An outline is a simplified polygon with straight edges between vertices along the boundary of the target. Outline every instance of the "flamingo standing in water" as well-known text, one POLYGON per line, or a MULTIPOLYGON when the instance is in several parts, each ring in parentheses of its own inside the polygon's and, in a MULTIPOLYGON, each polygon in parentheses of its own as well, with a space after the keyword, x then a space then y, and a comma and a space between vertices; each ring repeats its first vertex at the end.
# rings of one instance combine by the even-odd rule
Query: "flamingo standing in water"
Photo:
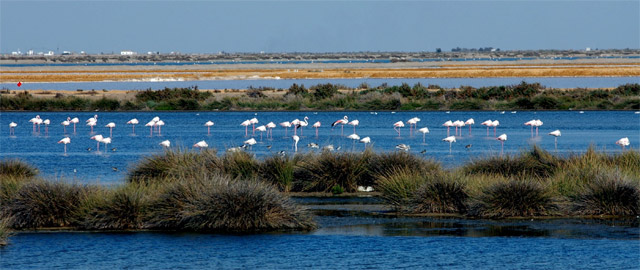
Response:
POLYGON ((164 121, 162 120, 158 120, 160 121, 157 121, 155 125, 158 127, 158 136, 162 136, 161 133, 161 127, 165 125, 164 121))
MULTIPOLYGON (((97 122, 98 115, 94 115, 94 116, 90 118, 85 121, 87 124, 88 126, 90 122, 96 123, 92 126, 96 126, 94 125, 98 123, 97 122)), ((93 132, 93 129, 90 131, 93 132)))
POLYGON ((43 122, 43 123, 45 126, 45 134, 48 134, 48 125, 50 124, 50 120, 49 119, 45 119, 43 122))
POLYGON ((155 131, 156 123, 161 120, 160 119, 157 115, 156 117, 152 118, 152 119, 151 121, 155 124, 152 126, 155 131))
POLYGON ((449 142, 450 144, 450 154, 452 150, 452 143, 455 142, 456 142, 456 140, 455 136, 449 136, 443 139, 442 140, 442 141, 449 142))
POLYGON ((533 128, 535 125, 536 120, 531 120, 524 123, 525 126, 530 126, 531 128, 531 137, 535 136, 533 134, 533 128))
POLYGON ((505 134, 503 134, 499 136, 498 135, 497 140, 501 142, 501 155, 503 154, 504 142, 507 141, 507 135, 505 134))
POLYGON ((154 136, 153 135, 153 127, 155 126, 156 122, 152 120, 153 121, 151 121, 144 125, 150 127, 150 137, 154 136))
POLYGON ((319 121, 315 123, 311 126, 314 127, 316 130, 316 139, 318 136, 318 129, 321 125, 321 122, 319 121))
POLYGON ((489 127, 491 127, 493 122, 491 121, 493 120, 487 120, 481 123, 481 125, 483 125, 487 127, 487 135, 486 135, 488 138, 489 134, 489 127))
POLYGON ((125 124, 128 124, 132 125, 132 133, 135 134, 135 125, 139 124, 139 121, 135 118, 134 118, 130 120, 125 124))
POLYGON ((475 124, 475 122, 473 118, 468 119, 465 123, 465 124, 469 126, 469 134, 471 137, 471 126, 475 124))
POLYGON ((297 145, 300 139, 299 136, 295 135, 292 138, 294 142, 294 151, 297 152, 297 145))
POLYGON ((208 121, 203 125, 206 126, 208 130, 208 134, 206 135, 210 135, 210 127, 214 126, 214 122, 210 121, 208 121))
POLYGON ((447 128, 447 136, 450 136, 450 127, 453 126, 453 122, 450 120, 446 121, 442 126, 448 127, 447 128))
POLYGON ((303 128, 308 126, 308 118, 306 115, 303 120, 305 121, 300 121, 298 125, 300 127, 301 133, 301 137, 303 134, 303 128))
POLYGON ((93 121, 89 122, 86 125, 90 126, 91 130, 90 133, 92 134, 94 133, 93 128, 93 127, 97 125, 97 122, 93 121))
POLYGON ((239 125, 246 127, 245 128, 245 137, 249 136, 248 135, 248 126, 251 125, 251 121, 250 120, 246 120, 244 121, 239 125))
POLYGON ((343 129, 344 125, 348 123, 348 117, 346 116, 344 116, 343 119, 340 119, 336 121, 331 125, 332 127, 332 128, 339 124, 341 125, 341 136, 343 136, 343 129))
POLYGON ((69 126, 70 125, 69 116, 66 121, 61 122, 61 126, 62 125, 64 130, 64 134, 68 133, 66 131, 66 126, 69 126))
POLYGON ((416 117, 414 117, 410 119, 406 123, 410 125, 410 136, 412 136, 412 134, 413 128, 417 128, 417 122, 421 121, 420 120, 420 118, 416 117))
POLYGON ((370 137, 365 137, 361 139, 360 142, 361 142, 365 145, 364 146, 365 151, 366 149, 367 144, 371 143, 371 141, 370 137))
POLYGON ((271 138, 273 138, 272 131, 272 129, 276 127, 275 123, 271 122, 270 122, 265 126, 268 128, 267 137, 271 136, 271 138))
POLYGON ((17 123, 13 122, 12 121, 9 125, 10 129, 10 135, 15 135, 15 127, 17 127, 17 123))
POLYGON ((556 130, 551 132, 547 135, 550 135, 556 137, 554 138, 555 142, 554 140, 555 149, 557 152, 557 137, 560 137, 561 135, 561 134, 560 130, 556 130))
POLYGON ((95 135, 90 138, 92 140, 96 140, 97 142, 97 150, 99 153, 99 148, 100 142, 105 138, 102 135, 98 134, 99 135, 95 135))
POLYGON ((105 127, 108 127, 110 130, 110 136, 108 137, 112 137, 112 129, 117 125, 113 122, 108 123, 105 127))
POLYGON ((429 129, 427 127, 423 127, 423 128, 417 130, 423 134, 423 144, 425 144, 425 136, 428 132, 429 134, 429 129))
POLYGON ((33 133, 37 132, 36 131, 36 124, 37 126, 40 118, 40 116, 39 115, 35 115, 37 116, 33 118, 28 121, 33 124, 33 133))
POLYGON ((401 121, 399 121, 393 124, 394 128, 394 130, 398 133, 398 137, 402 136, 401 135, 400 128, 404 127, 405 126, 403 122, 401 121))
MULTIPOLYGON (((79 123, 79 119, 76 117, 72 118, 70 121, 70 123, 73 123, 74 127, 74 135, 76 132, 76 124, 79 123)), ((97 119, 97 115, 93 116, 97 119)))
POLYGON ((453 124, 456 128, 456 136, 458 133, 458 129, 460 134, 459 136, 462 136, 462 127, 466 126, 465 125, 465 122, 464 122, 460 120, 456 120, 453 124))
POLYGON ((354 133, 355 134, 348 135, 350 136, 346 137, 353 140, 352 152, 354 150, 355 146, 355 142, 358 140, 360 140, 360 136, 354 133))
POLYGON ((297 135, 297 130, 300 126, 300 122, 302 122, 298 119, 295 119, 290 122, 290 125, 294 127, 294 135, 297 135))
POLYGON ((263 139, 263 131, 264 133, 267 129, 266 130, 266 126, 262 125, 258 127, 256 127, 256 130, 260 131, 260 136, 262 142, 263 139))
POLYGON ((285 137, 287 136, 288 128, 291 127, 291 123, 287 121, 283 122, 282 121, 279 125, 285 128, 285 137))
POLYGON ((208 144, 203 140, 201 141, 200 141, 193 145, 193 147, 202 149, 203 148, 207 148, 208 146, 208 144))
POLYGON ((70 143, 70 138, 68 137, 66 137, 64 138, 59 141, 58 142, 59 145, 60 143, 64 144, 64 152, 65 156, 67 152, 67 147, 66 145, 70 143))
POLYGON ((352 125, 354 130, 354 135, 356 132, 356 126, 360 125, 359 124, 359 120, 355 119, 357 120, 353 120, 347 123, 348 125, 352 125))
POLYGON ((496 136, 497 126, 501 125, 500 124, 498 120, 494 120, 491 125, 493 128, 494 126, 494 136, 496 136))
POLYGON ((255 124, 259 123, 258 119, 254 117, 255 118, 253 118, 249 120, 252 126, 252 134, 255 135, 255 124))
POLYGON ((625 137, 620 139, 614 143, 620 146, 621 146, 623 151, 625 150, 625 147, 630 145, 630 141, 629 141, 628 137, 625 137))
POLYGON ((538 119, 539 120, 535 120, 534 126, 536 127, 536 136, 538 136, 538 128, 543 125, 543 122, 542 121, 538 119))
POLYGON ((104 138, 100 141, 105 144, 104 149, 105 153, 106 153, 108 148, 107 147, 108 144, 111 144, 112 141, 110 137, 106 137, 108 138, 104 138))
POLYGON ((250 138, 249 140, 244 141, 244 142, 245 145, 249 145, 250 149, 253 148, 251 147, 257 143, 257 142, 254 138, 250 138))
POLYGON ((169 148, 171 144, 169 140, 166 140, 159 143, 159 144, 164 147, 169 148))

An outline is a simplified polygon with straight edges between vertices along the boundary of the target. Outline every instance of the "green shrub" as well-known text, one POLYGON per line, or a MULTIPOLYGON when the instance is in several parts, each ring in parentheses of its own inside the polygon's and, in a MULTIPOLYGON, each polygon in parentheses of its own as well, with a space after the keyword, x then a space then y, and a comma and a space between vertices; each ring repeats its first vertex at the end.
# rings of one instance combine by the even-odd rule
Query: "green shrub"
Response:
POLYGON ((366 186, 374 186, 377 176, 386 175, 398 170, 408 170, 423 174, 438 172, 441 168, 440 164, 436 161, 432 159, 426 160, 423 158, 406 152, 400 151, 385 153, 381 153, 377 154, 372 152, 371 150, 367 150, 370 157, 367 166, 367 174, 363 175, 361 185, 366 186))
POLYGON ((209 173, 219 172, 221 167, 221 161, 217 156, 215 150, 207 149, 203 149, 200 151, 193 151, 177 149, 170 149, 161 154, 154 155, 150 157, 145 158, 129 171, 127 178, 127 182, 137 182, 162 181, 171 177, 188 176, 204 172, 209 173))
POLYGON ((146 191, 142 186, 134 184, 130 184, 123 187, 95 194, 89 202, 86 202, 78 218, 78 227, 82 229, 97 230, 113 230, 138 229, 142 227, 143 218, 144 214, 143 211, 146 205, 147 198, 146 191))
POLYGON ((338 88, 337 86, 330 83, 326 83, 328 84, 319 84, 315 86, 311 86, 311 90, 315 91, 313 93, 314 97, 316 100, 320 100, 330 98, 334 96, 336 94, 338 94, 338 88))
POLYGON ((367 165, 369 158, 369 154, 345 153, 339 153, 325 152, 312 158, 308 161, 300 164, 306 179, 302 179, 303 183, 303 190, 308 191, 312 191, 327 192, 337 185, 341 186, 345 191, 350 192, 356 191, 358 184, 361 183, 361 179, 367 172, 367 165))
POLYGON ((473 215, 492 218, 514 217, 541 216, 552 214, 557 208, 553 202, 550 193, 540 184, 531 180, 512 180, 505 183, 498 183, 493 185, 486 189, 482 195, 478 198, 479 203, 474 208, 473 215))
POLYGON ((409 205, 417 189, 424 184, 427 180, 425 176, 419 172, 405 168, 401 168, 396 170, 380 175, 376 182, 376 190, 380 191, 383 199, 397 209, 401 209, 409 205))
POLYGON ((222 157, 221 162, 221 171, 233 178, 239 177, 244 178, 252 178, 256 177, 259 171, 259 166, 258 162, 254 159, 252 155, 246 152, 242 151, 236 152, 228 152, 222 157))
POLYGON ((413 212, 422 213, 466 213, 467 209, 467 200, 469 197, 465 189, 465 184, 461 180, 454 177, 450 174, 439 174, 434 177, 430 177, 430 179, 416 190, 411 203, 413 212))
POLYGON ((8 222, 0 217, 0 247, 8 245, 8 239, 11 235, 11 233, 9 230, 8 226, 8 222))
POLYGON ((38 170, 29 164, 20 160, 0 160, 0 178, 5 177, 26 177, 24 178, 32 177, 38 174, 38 170))
POLYGON ((619 171, 598 172, 593 179, 585 184, 582 193, 572 199, 576 205, 575 209, 579 214, 600 215, 635 216, 640 213, 640 191, 638 187, 637 180, 635 184, 631 181, 626 179, 619 171))
POLYGON ((538 146, 534 146, 531 151, 522 153, 517 156, 511 156, 507 155, 501 156, 494 156, 486 158, 476 159, 463 166, 462 170, 469 174, 497 174, 505 176, 516 176, 525 175, 539 177, 548 177, 554 174, 556 170, 560 165, 560 160, 538 146))
POLYGON ((269 183, 276 185, 280 191, 288 192, 291 191, 294 180, 294 175, 297 165, 304 159, 304 155, 296 155, 292 158, 288 156, 273 155, 267 158, 260 164, 259 173, 260 179, 269 183))

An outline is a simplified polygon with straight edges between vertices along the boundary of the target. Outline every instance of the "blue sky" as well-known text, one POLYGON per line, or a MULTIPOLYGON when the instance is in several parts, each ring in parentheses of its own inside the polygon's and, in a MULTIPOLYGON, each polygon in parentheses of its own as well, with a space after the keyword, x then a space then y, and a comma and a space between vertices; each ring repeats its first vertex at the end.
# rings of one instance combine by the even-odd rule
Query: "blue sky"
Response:
POLYGON ((5 53, 20 49, 24 52, 30 49, 37 51, 62 50, 111 53, 123 50, 195 53, 238 52, 341 52, 364 51, 434 51, 437 47, 447 51, 455 47, 497 47, 505 50, 530 49, 640 48, 640 1, 380 1, 107 1, 26 1, 0 0, 0 52, 5 53))

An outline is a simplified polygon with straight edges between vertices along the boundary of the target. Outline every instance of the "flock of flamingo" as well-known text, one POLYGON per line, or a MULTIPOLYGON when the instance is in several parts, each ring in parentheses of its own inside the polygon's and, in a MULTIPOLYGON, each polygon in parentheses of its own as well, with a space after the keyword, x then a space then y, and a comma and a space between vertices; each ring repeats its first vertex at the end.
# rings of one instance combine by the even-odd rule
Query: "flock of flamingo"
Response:
MULTIPOLYGON (((451 153, 452 144, 456 142, 456 136, 462 136, 462 127, 469 126, 469 136, 476 121, 472 118, 465 121, 447 121, 441 125, 447 128, 447 137, 441 140, 449 143, 451 153), (455 135, 450 135, 450 127, 455 127, 455 135)), ((356 132, 356 128, 359 124, 359 120, 349 120, 347 115, 331 124, 332 129, 340 125, 341 136, 344 136, 344 126, 349 125, 353 127, 353 133, 346 138, 353 140, 354 147, 356 141, 363 143, 365 147, 372 142, 370 137, 361 138, 356 132)), ((288 128, 293 128, 294 133, 291 137, 293 141, 293 149, 297 153, 299 140, 298 129, 302 137, 303 129, 309 125, 307 116, 302 120, 297 119, 278 123, 281 127, 285 128, 285 137, 288 137, 288 128)), ((277 125, 272 122, 258 126, 259 120, 254 117, 239 124, 245 128, 245 137, 249 137, 248 127, 252 126, 252 137, 256 131, 260 131, 260 141, 265 131, 267 138, 273 138, 273 129, 277 125)), ((393 123, 393 127, 400 137, 402 126, 409 125, 411 137, 414 131, 415 130, 423 134, 423 143, 425 143, 425 136, 429 131, 428 127, 417 128, 421 118, 415 117, 404 122, 400 121, 393 123)), ((96 149, 100 150, 100 143, 103 143, 106 152, 107 145, 112 143, 113 129, 117 126, 113 121, 104 126, 109 128, 109 137, 105 137, 99 134, 91 136, 90 139, 97 142, 96 149)), ((480 124, 487 127, 487 136, 489 136, 489 129, 493 126, 495 139, 501 142, 501 155, 504 149, 504 144, 507 140, 507 133, 497 136, 497 128, 500 124, 498 120, 486 120, 480 124)), ((28 121, 33 124, 33 133, 40 132, 40 126, 44 124, 45 132, 48 135, 48 127, 52 122, 48 119, 42 119, 37 115, 28 121)), ((149 127, 151 136, 156 132, 161 136, 161 128, 166 124, 157 116, 144 125, 149 127)), ((80 122, 77 117, 73 118, 68 117, 65 121, 60 122, 66 135, 67 133, 66 127, 73 124, 73 132, 76 133, 76 124, 80 122)), ((238 151, 245 148, 251 149, 257 142, 254 137, 244 141, 242 146, 228 149, 228 151, 238 151)), ((538 135, 538 128, 544 124, 540 119, 533 119, 523 124, 531 127, 531 137, 535 126, 535 134, 538 135)), ((95 115, 84 122, 91 128, 91 134, 94 134, 93 127, 97 125, 99 115, 95 115)), ((624 150, 630 143, 629 138, 625 137, 614 142, 624 150)), ((67 136, 57 142, 64 145, 64 153, 67 154, 67 144, 71 144, 71 139, 67 136)), ((556 150, 557 148, 557 140, 561 135, 561 130, 555 130, 547 134, 554 137, 556 150)), ((203 140, 194 144, 193 148, 206 148, 210 145, 203 140)), ((216 124, 212 121, 208 121, 203 124, 207 129, 207 134, 211 135, 211 128, 216 124)), ((140 122, 134 118, 125 123, 132 126, 132 130, 135 135, 135 126, 140 122)), ((11 135, 15 136, 15 128, 19 125, 12 121, 9 125, 11 135)), ((319 120, 312 125, 315 130, 316 138, 318 135, 318 129, 322 126, 319 120)), ((410 145, 400 144, 395 147, 400 150, 409 151, 410 145)), ((168 148, 172 143, 168 140, 164 140, 158 144, 168 148)), ((307 147, 314 148, 319 148, 318 144, 311 142, 307 147)), ((326 145, 323 149, 333 151, 333 145, 326 145)), ((470 148, 471 144, 465 147, 470 148)))

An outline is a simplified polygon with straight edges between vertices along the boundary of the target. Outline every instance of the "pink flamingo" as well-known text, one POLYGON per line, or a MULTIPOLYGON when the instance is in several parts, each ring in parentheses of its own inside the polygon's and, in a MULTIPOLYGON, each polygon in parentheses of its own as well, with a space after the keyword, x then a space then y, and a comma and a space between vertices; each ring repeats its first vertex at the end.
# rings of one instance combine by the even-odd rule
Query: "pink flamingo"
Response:
POLYGON ((630 141, 629 141, 628 137, 623 137, 625 138, 622 138, 617 141, 616 142, 617 145, 621 146, 623 151, 625 150, 625 147, 630 145, 630 141))
POLYGON ((110 144, 111 144, 111 138, 109 137, 105 138, 104 138, 99 142, 101 142, 105 144, 104 149, 105 152, 107 152, 107 148, 108 150, 107 145, 110 144))
POLYGON ((474 119, 472 118, 469 119, 464 123, 469 126, 469 135, 471 135, 471 125, 474 125, 475 123, 474 119))
POLYGON ((117 125, 113 122, 111 122, 106 125, 104 126, 107 127, 110 129, 110 136, 108 137, 112 137, 112 129, 117 125))
POLYGON ((365 137, 361 139, 360 142, 361 142, 365 145, 364 146, 365 151, 366 149, 367 144, 371 143, 371 141, 370 137, 365 137))
POLYGON ((61 122, 61 126, 62 125, 64 130, 64 134, 68 133, 66 131, 66 126, 69 126, 70 125, 69 116, 66 121, 61 122))
POLYGON ((214 127, 214 122, 210 121, 208 121, 203 125, 207 127, 208 131, 208 135, 210 135, 210 129, 213 125, 214 127))
POLYGON ((251 138, 243 142, 245 144, 243 145, 248 145, 250 148, 251 150, 253 145, 257 144, 257 141, 253 138, 251 138))
POLYGON ((275 123, 271 122, 270 122, 265 126, 268 128, 267 137, 271 136, 271 138, 273 138, 272 131, 272 129, 276 127, 275 123))
POLYGON ((343 136, 343 129, 344 125, 348 123, 348 117, 346 116, 344 116, 343 119, 340 119, 336 121, 331 125, 332 127, 332 128, 339 124, 341 124, 341 136, 343 136))
POLYGON ((152 120, 153 121, 151 121, 144 125, 150 127, 150 137, 154 136, 153 135, 153 127, 155 126, 156 122, 152 120))
POLYGON ((494 127, 494 136, 496 136, 497 126, 501 125, 500 124, 498 120, 494 120, 491 125, 492 126, 494 127))
POLYGON ((300 121, 298 125, 300 127, 301 133, 301 137, 303 134, 303 128, 308 126, 308 118, 306 115, 303 120, 305 121, 300 121))
POLYGON ((503 154, 504 142, 507 141, 507 135, 505 134, 503 134, 498 137, 497 136, 497 140, 501 142, 501 155, 503 154))
MULTIPOLYGON (((74 127, 74 131, 73 129, 74 135, 76 132, 76 124, 79 123, 79 119, 76 117, 75 117, 69 121, 71 122, 69 123, 73 123, 74 127)), ((97 115, 93 116, 97 119, 97 115)))
POLYGON ((15 135, 15 127, 17 127, 17 123, 13 122, 12 121, 9 125, 10 129, 10 135, 15 135))
POLYGON ((524 123, 525 126, 530 126, 531 128, 531 137, 535 136, 533 134, 533 127, 535 126, 536 120, 531 120, 524 123))
POLYGON ((487 127, 487 135, 486 135, 488 138, 489 134, 489 127, 492 126, 492 122, 493 124, 492 120, 487 120, 481 123, 481 125, 483 125, 487 127))
POLYGON ((193 145, 193 147, 202 149, 203 148, 207 148, 208 146, 208 144, 203 140, 201 141, 200 141, 193 145))
POLYGON ((453 122, 450 120, 446 121, 442 126, 448 127, 447 128, 447 136, 450 136, 450 127, 453 126, 453 122))
POLYGON ((555 150, 557 151, 557 138, 561 136, 561 134, 560 130, 556 130, 551 132, 547 135, 549 135, 556 137, 554 139, 555 150))
POLYGON ((125 124, 128 124, 132 125, 132 133, 135 134, 135 125, 139 124, 139 121, 135 118, 134 118, 130 120, 125 124))
POLYGON ((244 121, 239 125, 246 127, 245 128, 245 137, 249 136, 248 135, 248 126, 251 125, 251 121, 250 120, 246 120, 244 121))
POLYGON ((93 121, 95 122, 88 122, 86 125, 90 126, 91 130, 90 133, 92 134, 94 133, 93 128, 97 123, 98 122, 93 121))
POLYGON ((321 127, 321 122, 319 121, 315 123, 311 126, 314 127, 316 130, 316 137, 318 137, 318 128, 321 127))
POLYGON ((28 121, 33 124, 33 133, 36 133, 36 124, 37 126, 40 118, 40 116, 39 115, 35 115, 37 116, 33 118, 28 121))
POLYGON ((98 115, 94 115, 94 116, 90 118, 85 121, 86 123, 93 122, 97 122, 98 115))
POLYGON ((256 127, 256 130, 260 131, 260 136, 262 142, 263 136, 263 132, 267 131, 266 130, 266 126, 262 125, 258 127, 256 127))
POLYGON ((441 141, 449 142, 450 144, 450 153, 451 155, 452 147, 452 143, 455 142, 456 142, 456 140, 455 136, 449 136, 445 138, 441 141))
POLYGON ((281 122, 279 125, 285 128, 285 137, 287 136, 287 132, 289 127, 291 127, 291 123, 287 121, 285 122, 281 122))
POLYGON ((542 121, 538 119, 539 120, 535 120, 534 126, 536 127, 536 136, 538 136, 538 128, 543 125, 543 122, 542 121))
POLYGON ((457 120, 452 124, 455 126, 456 130, 456 135, 458 135, 458 129, 460 134, 459 136, 462 136, 462 127, 464 127, 465 123, 463 121, 457 120))
POLYGON ((410 136, 412 136, 412 132, 413 128, 417 128, 417 122, 419 122, 421 118, 415 117, 410 119, 406 123, 410 125, 410 136))
POLYGON ((429 134, 429 129, 426 127, 422 128, 417 130, 423 134, 423 145, 425 142, 425 137, 428 132, 429 134))
POLYGON ((352 125, 354 130, 354 135, 356 132, 356 126, 360 125, 359 124, 359 120, 355 119, 357 120, 353 120, 347 123, 348 125, 352 125))
POLYGON ((252 134, 255 135, 255 124, 259 123, 258 119, 254 117, 255 118, 253 118, 249 120, 252 126, 252 134))
POLYGON ((60 143, 64 144, 64 153, 66 156, 67 150, 67 144, 71 143, 70 142, 70 138, 68 137, 66 137, 64 138, 59 141, 58 142, 59 145, 60 143))
POLYGON ((298 119, 294 119, 290 124, 294 127, 294 135, 297 135, 297 130, 300 126, 300 122, 302 122, 298 119))
POLYGON ((49 119, 45 119, 43 122, 43 123, 45 126, 45 134, 48 134, 48 125, 50 124, 50 120, 49 119))
POLYGON ((400 129, 401 128, 405 126, 403 122, 401 121, 399 121, 393 124, 394 128, 394 130, 398 133, 398 137, 400 137, 401 136, 400 129))
POLYGON ((105 138, 102 135, 98 134, 99 135, 95 135, 90 138, 92 140, 98 141, 97 142, 97 150, 99 153, 99 148, 100 142, 105 138))
POLYGON ((161 130, 162 126, 166 125, 165 124, 163 120, 158 120, 160 121, 157 121, 155 125, 158 127, 158 136, 162 136, 161 134, 161 130))

